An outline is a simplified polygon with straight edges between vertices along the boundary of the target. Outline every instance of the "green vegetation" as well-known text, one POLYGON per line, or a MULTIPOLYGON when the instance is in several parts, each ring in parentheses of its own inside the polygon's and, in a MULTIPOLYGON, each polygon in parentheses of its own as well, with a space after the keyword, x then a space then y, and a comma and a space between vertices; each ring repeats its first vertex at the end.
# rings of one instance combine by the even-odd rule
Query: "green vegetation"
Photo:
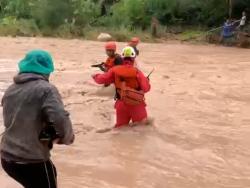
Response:
MULTIPOLYGON (((0 35, 9 35, 34 36, 39 35, 43 36, 74 37, 83 37, 91 39, 95 39, 100 32, 108 32, 117 40, 124 41, 134 35, 141 35, 143 40, 151 40, 151 34, 157 37, 165 37, 167 32, 178 33, 182 32, 184 28, 205 28, 218 26, 227 18, 230 11, 230 0, 0 0, 0 35), (152 32, 152 28, 157 30, 152 32)), ((238 0, 233 4, 232 17, 240 18, 242 11, 250 7, 250 0, 238 0)), ((180 37, 184 40, 200 35, 201 29, 197 31, 185 31, 180 37)))
POLYGON ((202 39, 206 36, 206 32, 199 30, 188 30, 186 31, 185 31, 179 35, 179 39, 183 41, 196 40, 200 40, 202 39))

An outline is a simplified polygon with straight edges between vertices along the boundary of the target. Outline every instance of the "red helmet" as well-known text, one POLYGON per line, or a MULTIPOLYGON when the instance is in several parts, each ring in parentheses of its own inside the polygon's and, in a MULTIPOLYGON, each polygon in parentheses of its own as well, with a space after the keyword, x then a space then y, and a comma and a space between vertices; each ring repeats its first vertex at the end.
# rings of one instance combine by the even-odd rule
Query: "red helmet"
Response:
POLYGON ((133 37, 130 41, 131 44, 138 45, 140 41, 141 40, 137 37, 133 37))
POLYGON ((108 50, 112 50, 116 51, 116 43, 113 41, 109 41, 111 42, 107 42, 105 45, 105 49, 108 50))

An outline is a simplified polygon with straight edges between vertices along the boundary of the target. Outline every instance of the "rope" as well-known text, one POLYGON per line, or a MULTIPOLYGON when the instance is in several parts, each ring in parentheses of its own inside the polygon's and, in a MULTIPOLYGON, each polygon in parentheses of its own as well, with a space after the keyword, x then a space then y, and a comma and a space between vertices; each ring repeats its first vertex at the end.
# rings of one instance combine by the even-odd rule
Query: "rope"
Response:
MULTIPOLYGON (((222 26, 215 28, 208 31, 206 33, 212 32, 220 29, 224 27, 222 26)), ((232 23, 234 25, 236 23, 240 22, 242 20, 237 20, 232 23)))
MULTIPOLYGON (((223 28, 223 26, 219 26, 221 27, 217 27, 207 31, 203 33, 196 35, 198 36, 196 36, 192 38, 197 38, 203 36, 205 36, 212 32, 219 30, 223 28)), ((237 20, 232 23, 234 26, 234 24, 239 22, 242 20, 237 20)))

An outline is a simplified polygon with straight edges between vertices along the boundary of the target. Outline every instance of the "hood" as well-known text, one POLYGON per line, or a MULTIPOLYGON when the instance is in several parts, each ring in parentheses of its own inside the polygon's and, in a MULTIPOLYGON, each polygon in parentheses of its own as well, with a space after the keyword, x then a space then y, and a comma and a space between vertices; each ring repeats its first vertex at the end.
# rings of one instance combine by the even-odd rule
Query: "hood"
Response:
POLYGON ((31 73, 21 73, 14 77, 14 82, 17 84, 21 84, 32 81, 38 80, 42 80, 49 81, 49 76, 47 75, 43 75, 31 73))

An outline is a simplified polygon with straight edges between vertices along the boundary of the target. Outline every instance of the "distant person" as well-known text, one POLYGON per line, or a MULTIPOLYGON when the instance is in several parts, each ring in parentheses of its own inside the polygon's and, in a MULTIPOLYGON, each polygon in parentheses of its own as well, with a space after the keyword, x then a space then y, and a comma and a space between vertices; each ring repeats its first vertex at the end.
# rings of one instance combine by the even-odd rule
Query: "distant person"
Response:
MULTIPOLYGON (((138 46, 140 42, 140 39, 138 37, 135 37, 131 38, 131 39, 128 44, 128 46, 132 47, 134 50, 136 54, 136 57, 139 56, 140 50, 139 52, 138 46)), ((140 69, 140 67, 138 61, 134 61, 134 66, 139 69, 140 69)))
POLYGON ((118 65, 122 64, 122 60, 121 56, 117 53, 116 52, 117 47, 115 42, 114 41, 110 41, 105 44, 105 50, 108 57, 106 60, 106 61, 96 65, 92 65, 92 67, 98 67, 104 72, 110 71, 108 70, 115 66, 118 65))
POLYGON ((128 44, 129 46, 133 48, 136 53, 136 57, 137 56, 139 55, 139 52, 138 47, 137 47, 140 42, 140 39, 137 37, 133 37, 128 44))
POLYGON ((223 39, 228 38, 230 38, 234 36, 234 28, 235 30, 234 25, 234 23, 229 19, 227 19, 223 26, 222 33, 222 35, 223 39))
POLYGON ((244 10, 242 13, 242 17, 240 21, 239 27, 240 31, 243 31, 246 25, 247 17, 246 18, 246 13, 244 10))
POLYGON ((64 110, 64 106, 59 93, 56 87, 49 83, 50 74, 54 71, 53 61, 51 56, 48 52, 41 50, 36 50, 28 53, 24 59, 19 64, 19 74, 14 78, 14 82, 6 91, 2 99, 3 115, 5 130, 1 142, 1 164, 6 173, 26 188, 57 188, 57 174, 56 169, 50 158, 50 151, 55 143, 68 145, 73 143, 74 137, 71 121, 68 112, 64 110))
POLYGON ((116 94, 115 98, 116 102, 115 104, 116 114, 116 122, 115 127, 118 128, 129 124, 132 119, 132 123, 147 123, 148 121, 147 113, 146 108, 146 104, 144 100, 144 94, 150 90, 150 85, 149 80, 141 71, 134 67, 134 61, 136 54, 132 47, 124 47, 122 54, 123 60, 123 64, 114 67, 107 72, 103 74, 99 74, 93 75, 93 78, 97 84, 114 84, 116 88, 116 94))

